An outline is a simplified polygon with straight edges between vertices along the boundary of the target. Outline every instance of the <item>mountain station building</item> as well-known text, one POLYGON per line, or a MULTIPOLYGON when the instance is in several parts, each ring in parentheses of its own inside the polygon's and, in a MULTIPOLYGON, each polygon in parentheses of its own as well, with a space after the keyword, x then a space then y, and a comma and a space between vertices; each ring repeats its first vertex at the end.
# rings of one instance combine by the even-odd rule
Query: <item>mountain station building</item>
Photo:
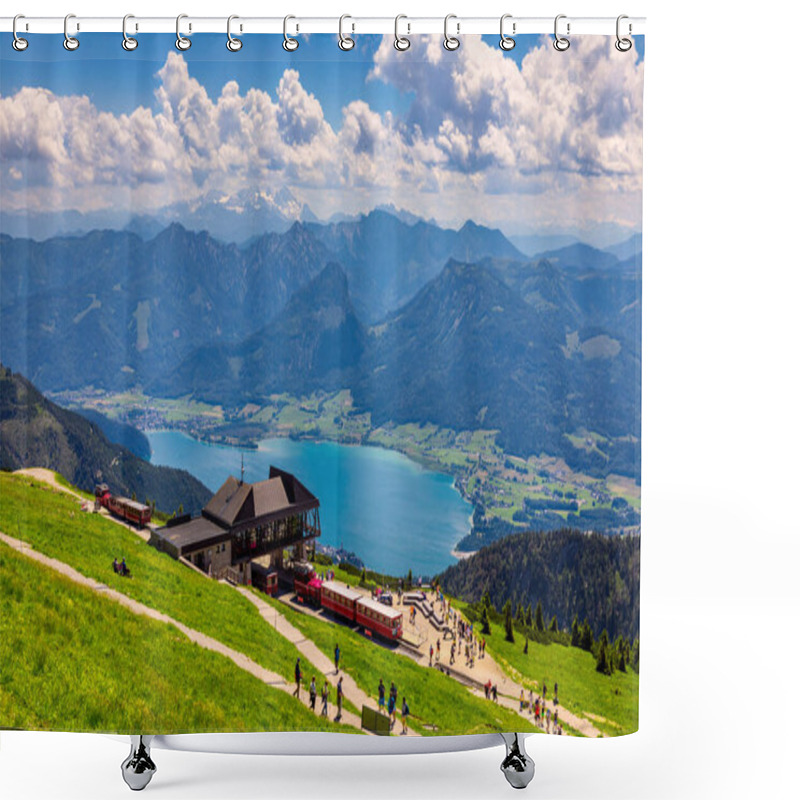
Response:
POLYGON ((314 554, 316 538, 320 537, 319 501, 296 477, 275 467, 270 467, 269 479, 251 484, 230 476, 206 505, 198 517, 183 516, 170 520, 166 526, 155 529, 151 543, 158 549, 190 564, 217 579, 225 579, 234 583, 253 584, 270 593, 277 588, 278 576, 284 569, 284 550, 292 548, 292 561, 302 561, 314 554))

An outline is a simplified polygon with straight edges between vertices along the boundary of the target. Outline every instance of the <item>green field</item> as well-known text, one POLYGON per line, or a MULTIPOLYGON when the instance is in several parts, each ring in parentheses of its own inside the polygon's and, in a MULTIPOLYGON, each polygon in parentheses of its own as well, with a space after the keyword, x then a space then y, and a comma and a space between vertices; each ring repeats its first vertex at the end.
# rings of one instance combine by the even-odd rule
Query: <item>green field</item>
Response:
MULTIPOLYGON (((544 684, 548 689, 548 698, 552 697, 554 683, 559 683, 559 703, 570 711, 587 718, 600 730, 606 734, 615 736, 635 732, 638 727, 639 677, 630 667, 625 673, 616 671, 610 676, 597 673, 595 656, 579 648, 553 644, 528 643, 528 654, 523 653, 525 638, 516 631, 514 643, 506 642, 502 625, 493 624, 491 634, 485 635, 487 651, 510 676, 527 687, 539 692, 544 684)), ((464 608, 462 603, 451 600, 453 607, 464 608)))
POLYGON ((443 734, 457 735, 485 733, 499 731, 535 731, 535 727, 512 711, 470 693, 465 686, 446 676, 437 669, 421 666, 408 657, 376 643, 344 625, 333 624, 292 609, 278 601, 266 599, 325 653, 332 654, 338 641, 342 653, 341 666, 355 681, 360 688, 374 699, 377 708, 378 684, 381 676, 388 691, 392 680, 398 686, 398 705, 402 704, 402 697, 407 697, 411 712, 410 726, 422 735, 443 734))
MULTIPOLYGON (((69 564, 83 574, 105 583, 117 590, 198 630, 245 654, 262 666, 292 680, 297 650, 261 618, 256 608, 244 597, 229 587, 209 580, 150 546, 133 532, 99 515, 82 512, 77 500, 29 478, 0 472, 0 531, 32 544, 38 551, 69 564), (132 574, 132 578, 122 578, 114 573, 111 565, 114 558, 125 557, 132 574)), ((301 659, 304 675, 309 673, 310 665, 301 659)))
POLYGON ((337 725, 315 715, 283 691, 267 686, 220 655, 196 646, 172 626, 135 615, 118 604, 68 580, 0 543, 0 595, 3 599, 3 612, 0 616, 0 727, 33 730, 99 731, 123 733, 156 733, 300 730, 356 731, 352 727, 337 725))

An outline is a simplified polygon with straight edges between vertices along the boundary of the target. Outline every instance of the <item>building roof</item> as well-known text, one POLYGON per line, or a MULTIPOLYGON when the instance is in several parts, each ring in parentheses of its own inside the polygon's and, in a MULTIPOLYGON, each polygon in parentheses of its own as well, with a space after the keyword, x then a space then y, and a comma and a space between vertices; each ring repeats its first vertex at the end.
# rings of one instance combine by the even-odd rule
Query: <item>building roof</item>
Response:
POLYGON ((269 479, 252 484, 237 480, 230 475, 203 510, 203 516, 229 528, 235 527, 256 520, 266 521, 307 511, 319 507, 319 501, 307 488, 290 473, 271 467, 269 479))
POLYGON ((204 517, 196 517, 186 522, 170 527, 159 528, 156 533, 162 539, 169 542, 178 549, 180 553, 193 551, 230 539, 230 532, 225 528, 204 517))

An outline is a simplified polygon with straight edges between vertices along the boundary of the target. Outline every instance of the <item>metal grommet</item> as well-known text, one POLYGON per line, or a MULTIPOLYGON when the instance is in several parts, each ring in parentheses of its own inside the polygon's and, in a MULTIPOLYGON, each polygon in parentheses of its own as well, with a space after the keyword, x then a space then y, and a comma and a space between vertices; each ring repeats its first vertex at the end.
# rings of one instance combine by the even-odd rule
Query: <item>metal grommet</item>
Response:
MULTIPOLYGON (((399 34, 399 23, 401 19, 407 19, 407 15, 398 15, 395 19, 395 38, 394 45, 395 49, 401 52, 407 51, 411 45, 410 39, 406 37, 401 37, 399 34)), ((408 32, 410 32, 410 28, 407 24, 408 32)))
POLYGON ((189 49, 192 43, 190 39, 182 35, 180 29, 180 23, 182 19, 188 18, 188 14, 179 14, 176 19, 176 41, 175 45, 178 50, 185 51, 189 49))
MULTIPOLYGON (((560 14, 555 17, 554 28, 554 40, 553 44, 554 48, 560 52, 566 51, 570 46, 570 42, 568 38, 559 36, 558 29, 558 24, 560 19, 565 19, 568 17, 564 14, 560 14)), ((570 24, 568 21, 567 26, 567 34, 570 34, 570 24)))
POLYGON ((236 15, 232 15, 228 17, 227 28, 227 34, 228 40, 226 44, 227 49, 232 52, 237 52, 242 49, 243 44, 242 40, 231 35, 231 21, 240 18, 236 15))
MULTIPOLYGON (((344 19, 352 19, 351 15, 345 14, 340 17, 339 24, 339 38, 338 45, 341 50, 346 51, 352 50, 355 46, 354 38, 344 35, 343 29, 344 19)), ((351 25, 351 31, 355 27, 351 25)))
POLYGON ((68 30, 68 24, 70 19, 76 18, 76 14, 66 14, 64 21, 64 40, 63 45, 66 50, 73 51, 79 47, 79 40, 75 37, 70 36, 68 30))
POLYGON ((135 50, 138 46, 138 41, 136 38, 127 36, 127 20, 136 18, 132 14, 128 14, 123 17, 122 26, 122 35, 123 33, 122 46, 128 52, 135 50))
MULTIPOLYGON (((504 30, 505 20, 513 18, 511 14, 504 14, 500 20, 500 40, 499 45, 502 50, 507 51, 514 49, 516 43, 514 38, 505 35, 504 30)), ((512 23, 512 32, 515 32, 515 23, 512 23)))
POLYGON ((19 52, 26 50, 29 44, 28 40, 17 35, 17 23, 19 19, 25 19, 24 15, 19 14, 14 16, 12 24, 12 32, 13 36, 12 45, 15 50, 19 52))
MULTIPOLYGON (((455 14, 449 14, 445 17, 444 24, 444 34, 443 47, 447 50, 452 52, 458 49, 460 45, 460 40, 455 36, 450 36, 448 32, 448 23, 450 19, 455 19, 457 18, 455 14)), ((456 33, 460 33, 460 23, 457 23, 456 29, 456 33)))
POLYGON ((288 52, 294 52, 299 46, 299 40, 288 35, 288 24, 289 20, 293 20, 297 18, 292 15, 287 15, 284 19, 283 29, 284 39, 282 46, 288 52))
MULTIPOLYGON (((628 52, 632 47, 633 43, 631 39, 627 37, 620 37, 620 24, 623 19, 629 19, 628 15, 621 15, 617 18, 616 25, 616 38, 615 47, 620 52, 628 52)), ((629 22, 628 28, 630 34, 632 27, 629 22)))

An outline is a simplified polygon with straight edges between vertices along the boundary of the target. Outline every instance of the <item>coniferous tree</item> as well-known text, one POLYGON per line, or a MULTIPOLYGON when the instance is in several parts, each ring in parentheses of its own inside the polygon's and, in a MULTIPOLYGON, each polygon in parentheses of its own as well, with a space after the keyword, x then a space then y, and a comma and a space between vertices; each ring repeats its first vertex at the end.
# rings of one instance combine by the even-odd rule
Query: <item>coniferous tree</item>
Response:
POLYGON ((552 632, 558 632, 558 626, 557 619, 556 615, 554 615, 551 620, 549 627, 549 631, 552 632))
POLYGON ((535 612, 535 626, 536 630, 540 631, 544 631, 544 627, 543 612, 541 602, 540 600, 537 604, 535 612))
POLYGON ((531 604, 529 603, 526 610, 525 615, 525 625, 530 629, 533 625, 533 613, 531 604))
POLYGON ((505 620, 505 639, 513 644, 514 638, 511 601, 507 600, 503 608, 503 613, 505 620))
POLYGON ((491 629, 487 606, 482 603, 481 610, 480 620, 481 626, 481 633, 485 635, 491 634, 491 629))
POLYGON ((524 647, 523 653, 527 655, 528 653, 528 639, 526 635, 524 647))
POLYGON ((614 669, 609 645, 607 631, 604 629, 599 640, 596 667, 596 671, 607 675, 611 675, 614 669))
POLYGON ((581 635, 580 627, 578 621, 577 614, 573 620, 571 631, 571 646, 576 647, 580 645, 580 633, 581 635))
POLYGON ((587 621, 584 622, 581 628, 580 641, 579 646, 588 652, 592 652, 594 641, 592 631, 587 621))
POLYGON ((524 610, 521 603, 518 603, 516 608, 515 619, 520 625, 524 625, 524 610))

